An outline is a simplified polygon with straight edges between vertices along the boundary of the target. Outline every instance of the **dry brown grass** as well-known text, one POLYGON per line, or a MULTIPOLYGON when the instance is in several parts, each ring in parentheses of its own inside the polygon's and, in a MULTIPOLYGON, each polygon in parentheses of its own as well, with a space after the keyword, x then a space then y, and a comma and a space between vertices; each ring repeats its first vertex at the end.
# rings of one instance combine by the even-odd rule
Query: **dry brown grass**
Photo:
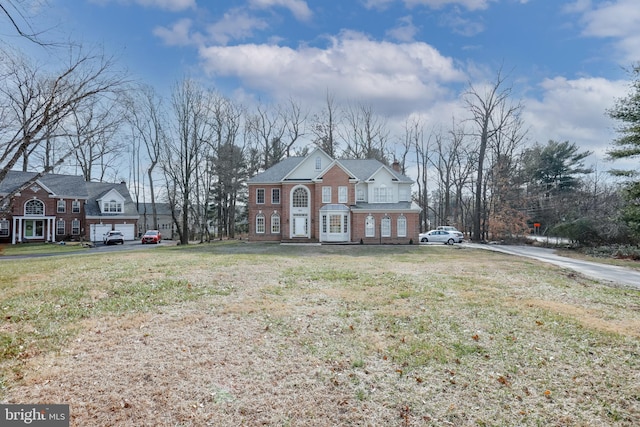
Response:
MULTIPOLYGON (((5 380, 2 400, 11 403, 70 403, 73 426, 517 426, 640 426, 640 293, 610 288, 544 264, 491 252, 443 247, 292 247, 238 244, 204 246, 99 257, 66 258, 45 277, 26 267, 6 274, 32 289, 38 281, 44 290, 87 279, 99 265, 117 265, 116 271, 104 272, 77 297, 82 304, 105 305, 127 290, 134 296, 138 285, 169 278, 178 285, 155 297, 147 292, 136 302, 84 313, 61 346, 25 342, 25 353, 1 362, 5 380)), ((20 322, 4 322, 4 333, 42 328, 26 318, 20 322)))

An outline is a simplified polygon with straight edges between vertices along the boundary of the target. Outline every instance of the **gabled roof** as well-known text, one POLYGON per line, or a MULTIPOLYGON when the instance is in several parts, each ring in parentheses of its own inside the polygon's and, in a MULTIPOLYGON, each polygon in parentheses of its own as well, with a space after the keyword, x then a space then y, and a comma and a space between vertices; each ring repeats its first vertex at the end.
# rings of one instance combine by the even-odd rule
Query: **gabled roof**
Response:
POLYGON ((102 197, 112 190, 117 191, 124 199, 123 208, 123 212, 116 216, 129 216, 138 217, 139 215, 129 193, 126 183, 123 182, 118 184, 99 182, 87 182, 85 183, 89 196, 86 205, 86 216, 102 216, 106 215, 102 213, 98 202, 102 197))
MULTIPOLYGON (((35 181, 39 183, 54 195, 60 197, 68 198, 87 199, 88 195, 84 180, 81 176, 50 174, 46 174, 35 181)), ((26 182, 35 177, 38 173, 34 172, 9 171, 4 179, 0 184, 0 194, 8 194, 17 189, 26 182)))
MULTIPOLYGON (((412 184, 412 179, 396 171, 377 160, 373 159, 343 159, 336 160, 330 165, 337 164, 345 170, 349 175, 354 175, 356 179, 365 182, 375 175, 381 169, 385 169, 401 183, 412 184)), ((298 166, 308 157, 289 157, 263 172, 248 180, 248 184, 273 184, 280 183, 298 166)), ((326 173, 327 168, 322 171, 319 175, 326 173)))
POLYGON ((342 164, 349 170, 356 175, 357 178, 361 181, 366 181, 373 177, 380 169, 385 169, 400 182, 407 183, 413 183, 413 180, 385 165, 380 161, 373 159, 357 160, 359 159, 345 159, 337 161, 342 164))
POLYGON ((259 183, 279 183, 300 163, 306 158, 304 157, 290 157, 283 160, 270 168, 248 180, 248 184, 259 183))

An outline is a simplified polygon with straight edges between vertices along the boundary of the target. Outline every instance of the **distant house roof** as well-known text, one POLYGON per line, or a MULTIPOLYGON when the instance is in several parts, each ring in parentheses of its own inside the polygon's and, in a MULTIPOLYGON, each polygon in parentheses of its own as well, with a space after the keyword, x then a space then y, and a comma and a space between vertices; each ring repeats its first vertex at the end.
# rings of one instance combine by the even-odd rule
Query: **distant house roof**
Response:
MULTIPOLYGON (((37 179, 37 182, 39 182, 54 194, 54 195, 67 198, 87 199, 89 197, 84 179, 80 176, 52 174, 47 174, 37 179)), ((34 172, 9 171, 4 179, 0 184, 0 194, 8 194, 16 190, 26 182, 35 177, 38 173, 34 172)))
MULTIPOLYGON (((157 215, 163 215, 170 216, 172 215, 171 206, 169 203, 155 203, 157 215)), ((153 208, 152 203, 138 203, 138 213, 141 215, 153 215, 153 208)))

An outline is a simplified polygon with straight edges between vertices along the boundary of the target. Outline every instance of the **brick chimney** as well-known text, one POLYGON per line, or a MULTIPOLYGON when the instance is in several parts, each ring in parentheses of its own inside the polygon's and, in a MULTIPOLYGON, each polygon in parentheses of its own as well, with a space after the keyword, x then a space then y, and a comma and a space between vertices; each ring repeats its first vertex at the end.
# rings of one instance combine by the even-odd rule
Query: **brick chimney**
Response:
POLYGON ((392 165, 393 170, 399 173, 401 172, 400 165, 398 161, 396 160, 395 159, 392 165))

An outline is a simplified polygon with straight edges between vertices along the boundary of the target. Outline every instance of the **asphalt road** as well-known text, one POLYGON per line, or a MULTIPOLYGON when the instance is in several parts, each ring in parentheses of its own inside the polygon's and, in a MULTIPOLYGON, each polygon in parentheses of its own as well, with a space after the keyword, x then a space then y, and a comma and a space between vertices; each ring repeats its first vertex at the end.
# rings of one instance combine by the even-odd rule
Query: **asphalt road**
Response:
POLYGON ((553 264, 564 268, 573 270, 586 276, 611 285, 620 285, 640 290, 640 271, 634 270, 628 268, 574 259, 557 255, 554 249, 527 246, 509 245, 492 245, 484 244, 464 243, 465 246, 506 253, 518 256, 522 256, 553 264))

